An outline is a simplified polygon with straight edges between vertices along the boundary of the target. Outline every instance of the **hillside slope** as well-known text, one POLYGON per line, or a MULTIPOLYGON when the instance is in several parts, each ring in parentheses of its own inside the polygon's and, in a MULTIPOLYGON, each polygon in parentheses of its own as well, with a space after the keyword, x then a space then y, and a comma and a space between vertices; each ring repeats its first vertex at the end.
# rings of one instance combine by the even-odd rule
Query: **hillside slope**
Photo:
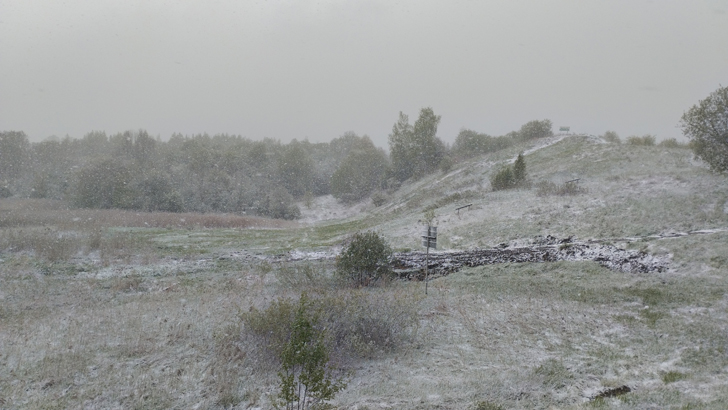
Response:
MULTIPOLYGON (((435 209, 439 233, 439 247, 444 250, 491 246, 504 242, 531 238, 537 235, 562 237, 575 236, 581 239, 618 239, 699 230, 728 228, 728 180, 723 176, 713 174, 702 164, 694 160, 691 151, 687 149, 609 144, 596 137, 580 136, 556 136, 459 163, 448 174, 435 174, 404 186, 392 195, 388 203, 378 209, 369 203, 361 203, 348 207, 340 206, 314 207, 307 213, 349 216, 344 222, 359 221, 364 226, 381 231, 396 247, 418 249, 422 225, 418 223, 426 209, 435 209), (579 178, 578 185, 586 189, 586 193, 568 196, 538 196, 538 188, 492 192, 488 178, 501 167, 513 161, 519 151, 524 151, 530 180, 535 184, 541 181, 560 183, 579 178), (459 206, 473 204, 469 208, 456 211, 459 206)), ((341 222, 323 220, 318 224, 331 225, 341 222)))

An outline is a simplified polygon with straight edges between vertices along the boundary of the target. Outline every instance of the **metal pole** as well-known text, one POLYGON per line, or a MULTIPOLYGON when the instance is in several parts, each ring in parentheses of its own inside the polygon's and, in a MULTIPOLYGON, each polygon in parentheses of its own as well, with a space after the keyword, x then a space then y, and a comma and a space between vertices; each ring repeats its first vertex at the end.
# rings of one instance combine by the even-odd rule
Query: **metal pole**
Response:
POLYGON ((425 279, 426 285, 426 296, 428 292, 428 275, 429 255, 429 236, 427 240, 428 241, 426 251, 426 267, 425 265, 426 275, 425 279))

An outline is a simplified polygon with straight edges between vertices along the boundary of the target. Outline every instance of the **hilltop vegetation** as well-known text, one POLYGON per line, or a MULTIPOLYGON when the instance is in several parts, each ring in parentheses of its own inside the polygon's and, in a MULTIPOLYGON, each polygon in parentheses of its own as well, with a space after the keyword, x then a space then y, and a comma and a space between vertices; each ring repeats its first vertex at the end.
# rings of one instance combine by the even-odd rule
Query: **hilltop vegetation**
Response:
MULTIPOLYGON (((414 181, 452 164, 449 148, 436 136, 440 117, 430 108, 424 108, 413 126, 402 112, 389 138, 390 156, 367 137, 350 132, 325 144, 294 140, 287 144, 271 139, 256 141, 233 135, 174 135, 167 141, 152 137, 145 130, 129 131, 108 136, 103 132, 91 132, 80 139, 51 139, 31 144, 23 132, 8 131, 0 133, 0 197, 52 199, 62 200, 80 208, 137 210, 151 212, 219 212, 256 215, 285 219, 297 219, 301 214, 297 201, 330 194, 344 202, 354 202, 383 191, 393 192, 405 181, 414 181)), ((551 135, 551 122, 529 121, 520 131, 498 138, 500 146, 490 146, 489 137, 467 131, 460 133, 471 137, 458 137, 452 150, 453 155, 464 159, 464 151, 472 155, 506 147, 520 141, 551 135)))

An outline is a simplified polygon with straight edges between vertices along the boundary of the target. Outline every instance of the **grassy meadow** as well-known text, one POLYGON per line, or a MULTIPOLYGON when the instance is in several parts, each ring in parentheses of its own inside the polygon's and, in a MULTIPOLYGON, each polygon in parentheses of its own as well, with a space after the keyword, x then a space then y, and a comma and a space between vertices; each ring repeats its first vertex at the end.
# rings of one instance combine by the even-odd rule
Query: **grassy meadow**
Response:
MULTIPOLYGON (((728 409, 728 178, 711 173, 684 148, 606 143, 591 137, 569 136, 529 142, 454 165, 452 169, 402 186, 380 207, 362 201, 355 216, 309 223, 220 214, 185 214, 76 209, 56 200, 0 199, 0 408, 14 409, 227 409, 272 408, 278 386, 278 361, 266 353, 265 339, 251 332, 250 317, 282 300, 295 300, 304 292, 323 303, 336 327, 365 329, 344 338, 334 356, 347 385, 329 404, 336 409, 728 409), (470 268, 430 281, 427 296, 422 282, 391 281, 371 288, 354 289, 334 274, 334 260, 289 260, 290 252, 332 252, 356 230, 377 229, 396 250, 419 249, 422 214, 435 209, 440 251, 525 242, 538 234, 603 240, 615 245, 671 257, 667 272, 634 274, 608 270, 593 262, 500 264, 470 268), (533 188, 492 192, 487 178, 523 150, 533 188), (576 179, 582 190, 574 195, 538 195, 537 183, 547 181, 557 185, 576 179), (628 385, 630 392, 605 398, 599 394, 628 385)), ((326 212, 315 199, 309 212, 326 212)))

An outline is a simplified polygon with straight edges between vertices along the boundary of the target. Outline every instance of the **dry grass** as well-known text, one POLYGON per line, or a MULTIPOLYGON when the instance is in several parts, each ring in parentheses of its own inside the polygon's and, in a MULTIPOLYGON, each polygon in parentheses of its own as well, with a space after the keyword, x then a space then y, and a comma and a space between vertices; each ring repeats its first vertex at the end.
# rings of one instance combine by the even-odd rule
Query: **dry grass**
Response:
POLYGON ((226 214, 152 213, 111 210, 73 209, 67 207, 64 202, 44 199, 15 199, 0 201, 0 251, 16 252, 28 252, 47 263, 61 263, 91 255, 105 266, 115 263, 140 263, 147 264, 162 256, 158 244, 152 243, 157 229, 192 230, 198 231, 223 228, 228 229, 260 229, 275 230, 298 227, 294 222, 226 214))
POLYGON ((86 230, 113 227, 174 228, 290 228, 297 226, 295 222, 229 214, 211 214, 125 211, 118 210, 80 209, 70 208, 65 202, 45 199, 5 199, 0 202, 0 228, 36 226, 54 226, 61 230, 72 229, 86 230))
POLYGON ((16 275, 14 280, 8 280, 8 271, 2 271, 4 305, 0 338, 7 371, 0 378, 1 393, 7 405, 13 408, 167 408, 184 402, 186 408, 200 402, 212 407, 220 392, 226 391, 229 378, 220 376, 231 372, 228 364, 215 359, 216 334, 234 319, 246 290, 241 276, 235 279, 236 286, 221 278, 215 278, 206 286, 169 286, 179 282, 179 278, 112 278, 105 280, 25 275, 16 275))

